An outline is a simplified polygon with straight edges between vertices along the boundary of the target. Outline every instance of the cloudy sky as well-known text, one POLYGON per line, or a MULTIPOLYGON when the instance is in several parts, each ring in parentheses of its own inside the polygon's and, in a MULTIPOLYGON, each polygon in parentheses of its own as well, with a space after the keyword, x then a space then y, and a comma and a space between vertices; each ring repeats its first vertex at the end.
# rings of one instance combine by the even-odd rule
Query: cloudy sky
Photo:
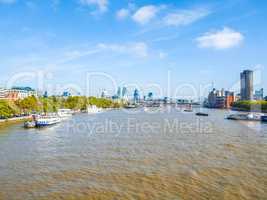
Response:
POLYGON ((101 90, 105 89, 112 93, 118 85, 125 85, 131 88, 137 87, 146 92, 151 90, 162 96, 203 94, 213 85, 218 88, 232 89, 238 91, 240 71, 246 69, 256 70, 255 88, 263 87, 267 91, 267 59, 266 55, 267 49, 267 1, 239 0, 211 1, 185 0, 139 0, 134 1, 120 0, 0 0, 0 82, 1 86, 20 85, 28 85, 42 90, 47 89, 56 92, 60 92, 65 88, 74 88, 83 92, 89 90, 91 94, 98 95, 101 90))

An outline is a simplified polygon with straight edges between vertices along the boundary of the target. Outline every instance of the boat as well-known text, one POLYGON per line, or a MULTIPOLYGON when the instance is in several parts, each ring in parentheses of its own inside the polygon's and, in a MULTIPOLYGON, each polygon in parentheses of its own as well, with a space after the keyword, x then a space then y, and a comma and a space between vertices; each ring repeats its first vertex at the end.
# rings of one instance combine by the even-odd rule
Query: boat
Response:
POLYGON ((261 121, 263 122, 267 122, 267 116, 265 115, 263 116, 261 116, 261 121))
POLYGON ((57 113, 59 117, 63 119, 67 119, 71 117, 73 115, 73 111, 70 109, 59 109, 57 113))
POLYGON ((184 112, 193 112, 193 110, 191 109, 185 109, 184 112))
POLYGON ((188 104, 186 107, 186 109, 184 109, 184 112, 193 112, 193 109, 191 104, 188 104))
POLYGON ((199 116, 209 116, 209 114, 207 113, 197 112, 196 115, 199 116))
POLYGON ((254 121, 261 121, 262 114, 258 114, 252 113, 240 114, 240 113, 238 114, 232 114, 228 116, 227 115, 227 119, 232 120, 239 120, 254 121))
POLYGON ((36 117, 36 127, 44 127, 54 125, 60 123, 61 121, 60 117, 59 117, 56 115, 47 115, 43 116, 39 116, 37 119, 36 117))
POLYGON ((137 108, 137 105, 133 104, 130 104, 125 106, 123 107, 127 109, 132 109, 137 108))
POLYGON ((101 113, 103 111, 102 108, 99 108, 95 105, 90 105, 92 106, 88 106, 87 109, 87 113, 90 114, 94 114, 101 113))
POLYGON ((24 124, 24 128, 35 128, 36 126, 36 121, 26 121, 24 124))

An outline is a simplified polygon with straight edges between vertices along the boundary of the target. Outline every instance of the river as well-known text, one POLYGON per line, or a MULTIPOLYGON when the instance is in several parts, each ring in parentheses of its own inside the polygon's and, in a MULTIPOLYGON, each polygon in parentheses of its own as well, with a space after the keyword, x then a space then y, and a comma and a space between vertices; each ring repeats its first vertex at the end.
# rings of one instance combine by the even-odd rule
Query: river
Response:
POLYGON ((138 200, 223 199, 267 199, 267 124, 256 122, 243 122, 226 120, 225 116, 231 111, 219 110, 201 110, 209 113, 209 117, 199 117, 192 113, 186 113, 172 108, 165 108, 159 111, 144 112, 143 110, 113 110, 94 115, 82 114, 77 114, 70 119, 52 127, 40 129, 24 129, 22 124, 13 124, 0 127, 0 199, 6 200, 61 199, 91 199, 116 200, 121 199, 138 200))

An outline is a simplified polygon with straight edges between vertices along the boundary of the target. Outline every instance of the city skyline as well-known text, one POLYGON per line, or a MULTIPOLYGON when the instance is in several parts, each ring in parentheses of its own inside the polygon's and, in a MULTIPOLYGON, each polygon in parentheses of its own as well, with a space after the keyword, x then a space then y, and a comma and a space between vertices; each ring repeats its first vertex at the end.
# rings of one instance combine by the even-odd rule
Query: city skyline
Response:
MULTIPOLYGON (((148 91, 153 90, 153 84, 159 85, 162 89, 163 96, 167 96, 167 89, 173 91, 182 84, 190 84, 198 89, 200 85, 205 86, 214 83, 216 88, 232 89, 239 90, 239 85, 240 72, 247 69, 259 72, 255 82, 255 90, 262 88, 267 91, 267 82, 264 78, 267 63, 264 53, 267 49, 265 22, 267 3, 263 2, 255 2, 244 0, 235 2, 229 1, 218 2, 210 1, 204 1, 200 3, 196 1, 125 1, 117 2, 109 0, 99 1, 74 0, 66 2, 53 0, 44 2, 38 1, 0 0, 1 61, 0 66, 1 71, 0 84, 4 86, 11 78, 20 73, 31 73, 37 75, 32 78, 19 79, 15 85, 28 85, 34 88, 38 86, 37 74, 41 71, 45 76, 44 81, 45 85, 77 85, 81 88, 86 88, 86 73, 96 72, 108 74, 116 81, 117 85, 135 85, 143 87, 148 91)), ((108 81, 99 79, 94 82, 94 95, 99 95, 101 89, 109 89, 108 81)))

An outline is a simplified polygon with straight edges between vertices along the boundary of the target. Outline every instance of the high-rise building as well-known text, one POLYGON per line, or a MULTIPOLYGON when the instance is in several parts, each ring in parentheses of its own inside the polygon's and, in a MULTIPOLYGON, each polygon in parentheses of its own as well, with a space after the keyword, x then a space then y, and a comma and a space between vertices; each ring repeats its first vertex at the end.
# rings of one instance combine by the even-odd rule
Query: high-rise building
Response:
POLYGON ((257 100, 263 100, 264 98, 264 91, 262 87, 260 90, 256 90, 255 92, 254 99, 257 100))
POLYGON ((153 94, 154 93, 150 92, 148 94, 148 100, 152 101, 153 99, 153 94))
POLYGON ((133 94, 134 98, 134 103, 138 103, 139 101, 139 92, 136 88, 134 91, 134 96, 133 94))
POLYGON ((241 86, 240 90, 241 94, 241 100, 253 100, 253 71, 249 70, 244 70, 240 75, 241 86))
POLYGON ((124 87, 122 89, 122 96, 123 98, 127 96, 127 89, 128 88, 124 87))
POLYGON ((101 98, 107 98, 108 94, 106 90, 103 90, 101 94, 101 98))
POLYGON ((117 92, 117 97, 120 99, 122 97, 121 88, 119 86, 117 92))

